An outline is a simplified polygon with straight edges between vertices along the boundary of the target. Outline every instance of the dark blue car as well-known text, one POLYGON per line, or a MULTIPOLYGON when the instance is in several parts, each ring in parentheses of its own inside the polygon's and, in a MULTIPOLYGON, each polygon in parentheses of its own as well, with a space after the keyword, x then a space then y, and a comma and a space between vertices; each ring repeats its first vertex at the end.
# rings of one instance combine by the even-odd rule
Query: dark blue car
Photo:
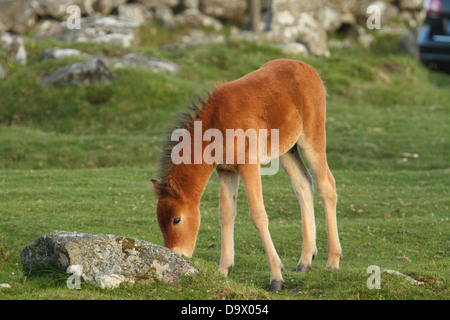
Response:
POLYGON ((426 12, 426 18, 418 36, 417 42, 420 54, 420 60, 425 64, 431 67, 448 66, 450 62, 450 0, 424 0, 424 8, 426 12))

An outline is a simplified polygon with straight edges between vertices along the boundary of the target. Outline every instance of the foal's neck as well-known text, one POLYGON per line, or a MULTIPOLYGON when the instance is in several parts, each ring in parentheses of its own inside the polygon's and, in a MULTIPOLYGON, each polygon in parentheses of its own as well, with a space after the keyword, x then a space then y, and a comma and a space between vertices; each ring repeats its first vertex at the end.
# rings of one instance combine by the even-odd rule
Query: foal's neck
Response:
MULTIPOLYGON (((214 165, 205 163, 203 157, 203 151, 207 143, 201 140, 201 163, 196 164, 194 160, 194 152, 199 150, 193 145, 196 141, 192 126, 190 131, 191 139, 191 148, 192 158, 190 164, 182 163, 173 166, 173 170, 170 176, 177 184, 179 188, 183 191, 184 195, 197 204, 199 204, 202 195, 208 181, 215 167, 214 165)), ((197 118, 192 120, 202 122, 201 131, 201 137, 203 137, 203 133, 212 126, 210 114, 213 107, 212 102, 204 102, 204 108, 198 112, 197 118)))
POLYGON ((177 165, 174 171, 175 174, 171 177, 175 180, 185 196, 186 197, 196 204, 199 204, 202 195, 206 187, 208 181, 211 175, 213 170, 213 166, 205 163, 200 164, 183 164, 177 165))

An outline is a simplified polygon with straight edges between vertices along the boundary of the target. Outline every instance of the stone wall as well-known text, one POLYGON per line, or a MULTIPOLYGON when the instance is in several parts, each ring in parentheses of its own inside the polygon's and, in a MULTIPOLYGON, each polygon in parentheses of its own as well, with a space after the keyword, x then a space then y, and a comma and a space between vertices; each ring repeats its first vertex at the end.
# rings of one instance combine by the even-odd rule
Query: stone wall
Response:
MULTIPOLYGON (((78 5, 83 17, 96 17, 113 14, 140 23, 153 20, 160 22, 169 27, 173 27, 177 24, 198 25, 204 23, 212 25, 226 23, 232 24, 242 28, 249 28, 251 24, 251 0, 246 0, 0 0, 0 31, 6 31, 21 35, 47 21, 65 21, 71 14, 66 12, 69 5, 78 5)), ((335 32, 343 24, 350 25, 363 22, 367 19, 366 10, 370 4, 378 4, 382 7, 384 19, 390 19, 399 15, 413 27, 422 8, 423 0, 312 0, 260 0, 261 21, 260 26, 261 32, 267 25, 267 21, 274 12, 280 10, 289 12, 292 17, 287 14, 282 15, 282 19, 297 19, 301 20, 300 24, 324 29, 329 33, 335 32), (314 23, 305 21, 305 12, 313 19, 314 23)))
MULTIPOLYGON (((127 47, 134 45, 139 39, 138 33, 140 25, 152 21, 158 23, 167 28, 173 28, 179 25, 191 27, 210 27, 219 31, 225 23, 232 26, 233 35, 249 39, 264 39, 276 43, 293 52, 318 56, 330 56, 328 36, 337 32, 355 37, 365 46, 370 46, 373 42, 373 37, 366 32, 367 8, 374 3, 381 9, 381 26, 388 26, 390 20, 403 21, 406 28, 416 28, 423 18, 423 0, 260 0, 255 7, 255 1, 247 0, 0 0, 0 50, 6 51, 11 58, 22 64, 26 64, 26 54, 21 36, 31 31, 35 39, 42 37, 55 37, 63 41, 75 42, 84 41, 100 43, 112 43, 127 47), (81 15, 80 28, 68 28, 68 21, 73 21, 73 11, 67 10, 72 4, 78 7, 81 15), (258 9, 260 19, 257 24, 252 21, 254 9, 258 9)), ((172 49, 199 43, 203 39, 188 39, 181 45, 171 45, 172 49)), ((213 41, 222 41, 223 36, 217 36, 213 41)))

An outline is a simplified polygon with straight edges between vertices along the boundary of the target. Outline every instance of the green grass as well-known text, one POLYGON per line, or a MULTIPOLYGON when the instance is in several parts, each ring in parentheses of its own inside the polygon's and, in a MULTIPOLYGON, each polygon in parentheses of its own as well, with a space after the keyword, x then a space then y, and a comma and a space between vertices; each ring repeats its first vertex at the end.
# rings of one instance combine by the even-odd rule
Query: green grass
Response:
POLYGON ((19 255, 22 248, 36 237, 54 230, 62 230, 97 233, 111 233, 138 238, 161 244, 162 240, 154 213, 156 203, 151 193, 149 180, 154 172, 149 169, 115 168, 111 169, 41 170, 5 170, 0 172, 2 213, 0 224, 2 235, 0 242, 2 282, 10 283, 14 289, 2 292, 3 298, 51 298, 55 295, 63 299, 88 298, 182 299, 186 298, 205 299, 237 298, 286 299, 433 299, 448 298, 448 214, 448 196, 445 189, 447 178, 444 170, 401 172, 354 171, 336 170, 335 175, 338 182, 339 200, 338 214, 340 235, 344 254, 341 271, 335 272, 326 270, 326 236, 324 216, 321 209, 316 210, 319 255, 314 262, 312 271, 306 275, 294 273, 301 249, 301 224, 298 205, 290 189, 287 177, 281 172, 276 176, 264 178, 266 205, 270 214, 272 236, 285 267, 285 289, 280 293, 268 293, 268 273, 265 255, 259 236, 248 217, 245 196, 241 190, 238 201, 239 211, 236 223, 236 265, 228 281, 216 272, 220 255, 220 226, 217 215, 218 185, 216 176, 212 176, 201 203, 202 221, 195 256, 190 260, 200 267, 201 275, 175 285, 143 284, 138 287, 107 291, 96 289, 84 284, 80 294, 65 289, 65 281, 47 274, 37 276, 29 275, 21 269, 19 255), (366 270, 369 265, 376 265, 383 269, 394 269, 425 282, 423 286, 418 287, 394 276, 382 274, 382 290, 369 290, 366 286, 367 277, 366 270), (154 288, 164 288, 156 290, 162 295, 155 295, 154 288))
POLYGON ((0 290, 0 299, 368 299, 449 299, 449 175, 450 171, 448 123, 449 119, 450 76, 430 72, 415 59, 397 51, 393 37, 379 37, 374 49, 333 50, 330 58, 324 59, 287 55, 266 43, 228 41, 222 44, 209 44, 171 53, 158 50, 157 46, 173 41, 187 32, 183 29, 167 34, 155 26, 145 26, 141 31, 141 46, 130 49, 74 44, 70 46, 92 53, 101 52, 111 55, 119 55, 132 51, 178 62, 182 68, 178 75, 165 75, 129 68, 115 70, 116 82, 78 87, 41 87, 41 76, 77 59, 39 62, 40 53, 48 47, 69 45, 52 40, 35 42, 28 39, 29 64, 19 67, 0 54, 0 62, 9 69, 7 78, 0 80, 0 283, 9 283, 13 288, 0 290), (201 207, 202 219, 195 255, 189 260, 201 271, 198 276, 186 278, 176 284, 144 283, 104 291, 82 282, 82 290, 68 290, 65 283, 67 275, 51 270, 35 275, 22 270, 20 251, 35 238, 54 230, 115 234, 143 239, 159 244, 163 243, 156 217, 150 179, 154 177, 163 139, 171 120, 195 94, 205 96, 204 89, 211 90, 215 84, 242 76, 270 60, 283 57, 305 60, 317 69, 326 84, 328 93, 327 126, 328 161, 337 183, 339 232, 344 255, 339 272, 326 270, 326 220, 319 200, 315 199, 318 254, 309 274, 297 274, 295 270, 301 251, 301 223, 299 206, 287 177, 281 170, 276 176, 263 176, 264 195, 273 240, 284 265, 285 288, 277 293, 269 293, 269 272, 261 240, 249 217, 245 195, 241 185, 235 231, 236 257, 234 270, 228 280, 217 272, 220 255, 220 225, 218 215, 218 184, 216 174, 212 175, 202 199, 201 207), (419 287, 398 276, 381 273, 381 290, 368 290, 366 283, 369 276, 365 270, 372 265, 395 270, 424 282, 419 287), (148 31, 152 28, 159 30, 155 35, 148 31))

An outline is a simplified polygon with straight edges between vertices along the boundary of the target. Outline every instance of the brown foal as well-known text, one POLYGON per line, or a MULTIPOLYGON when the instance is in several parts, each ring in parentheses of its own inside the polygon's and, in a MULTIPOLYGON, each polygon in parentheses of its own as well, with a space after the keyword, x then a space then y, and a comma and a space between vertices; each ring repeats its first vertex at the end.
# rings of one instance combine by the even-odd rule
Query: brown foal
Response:
POLYGON ((173 142, 169 144, 162 162, 160 181, 152 180, 158 201, 157 212, 158 221, 163 234, 165 246, 182 255, 189 257, 193 254, 200 222, 199 202, 212 172, 216 168, 220 186, 220 200, 219 207, 222 230, 222 243, 219 271, 228 277, 234 263, 234 249, 233 236, 239 178, 243 183, 248 201, 252 221, 259 232, 266 252, 270 271, 270 286, 272 291, 280 290, 283 284, 282 265, 270 235, 268 217, 264 206, 260 172, 262 159, 258 156, 256 163, 250 163, 250 147, 246 140, 244 163, 237 161, 240 150, 230 147, 223 138, 221 149, 214 154, 213 162, 204 152, 200 161, 194 159, 195 150, 203 152, 212 140, 204 139, 195 146, 194 130, 196 121, 201 121, 200 129, 202 134, 213 128, 225 133, 227 129, 278 130, 278 149, 272 147, 271 143, 267 143, 268 158, 273 159, 279 157, 282 167, 289 176, 301 207, 303 239, 301 256, 297 266, 298 273, 310 270, 313 258, 317 254, 312 179, 299 154, 298 148, 308 162, 326 213, 328 240, 328 268, 338 268, 341 255, 341 248, 338 236, 336 216, 336 199, 335 182, 327 163, 325 122, 326 106, 326 92, 320 77, 312 67, 302 62, 283 59, 268 62, 259 69, 237 80, 217 86, 201 107, 194 106, 196 115, 184 118, 182 126, 191 136, 192 155, 182 152, 190 161, 173 164, 173 142), (235 159, 232 163, 224 159, 235 159))

